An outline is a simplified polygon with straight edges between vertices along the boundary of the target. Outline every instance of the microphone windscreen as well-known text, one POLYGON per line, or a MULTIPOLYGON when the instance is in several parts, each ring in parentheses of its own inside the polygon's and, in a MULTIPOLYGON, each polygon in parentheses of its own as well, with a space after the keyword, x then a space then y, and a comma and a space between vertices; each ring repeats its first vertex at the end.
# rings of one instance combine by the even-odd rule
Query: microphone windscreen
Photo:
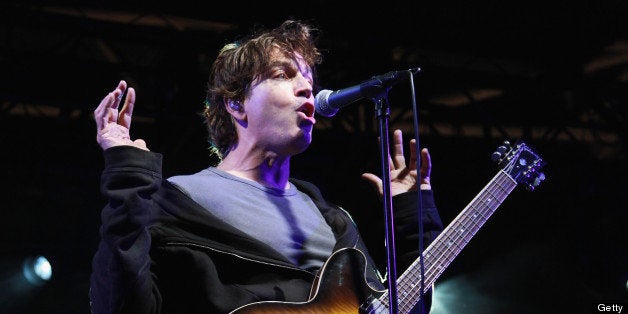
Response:
POLYGON ((323 89, 316 95, 315 100, 315 106, 316 112, 320 115, 327 117, 331 117, 337 113, 339 109, 331 107, 329 104, 329 96, 332 92, 331 90, 323 89))

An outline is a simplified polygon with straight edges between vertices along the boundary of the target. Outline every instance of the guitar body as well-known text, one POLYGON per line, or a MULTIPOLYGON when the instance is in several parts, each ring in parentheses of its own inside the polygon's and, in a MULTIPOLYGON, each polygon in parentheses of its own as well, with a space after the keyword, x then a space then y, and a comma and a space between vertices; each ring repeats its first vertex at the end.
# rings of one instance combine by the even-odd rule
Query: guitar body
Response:
POLYGON ((249 304, 234 310, 231 314, 260 313, 356 313, 361 312, 360 307, 365 301, 383 293, 372 289, 365 281, 366 261, 364 254, 357 249, 347 248, 335 252, 326 262, 321 269, 311 292, 310 300, 303 302, 264 301, 249 304))

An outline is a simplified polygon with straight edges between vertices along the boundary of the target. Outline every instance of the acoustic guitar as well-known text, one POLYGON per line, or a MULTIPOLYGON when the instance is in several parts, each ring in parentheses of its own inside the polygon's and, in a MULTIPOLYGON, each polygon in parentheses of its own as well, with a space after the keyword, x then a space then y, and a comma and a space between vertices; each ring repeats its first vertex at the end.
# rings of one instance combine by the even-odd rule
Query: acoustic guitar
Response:
MULTIPOLYGON (((423 295, 434 283, 477 232, 511 193, 518 184, 523 184, 530 191, 534 190, 546 177, 540 170, 545 163, 542 158, 522 141, 512 147, 506 140, 492 155, 493 160, 497 162, 501 169, 480 192, 423 252, 423 261, 424 277, 421 278, 421 257, 417 258, 397 280, 397 303, 398 313, 405 314, 409 313, 423 295)), ((372 289, 365 280, 366 258, 361 251, 351 248, 346 248, 334 252, 322 267, 312 287, 309 300, 301 302, 265 301, 252 303, 234 310, 231 314, 284 313, 388 313, 389 296, 387 290, 379 291, 372 289)))

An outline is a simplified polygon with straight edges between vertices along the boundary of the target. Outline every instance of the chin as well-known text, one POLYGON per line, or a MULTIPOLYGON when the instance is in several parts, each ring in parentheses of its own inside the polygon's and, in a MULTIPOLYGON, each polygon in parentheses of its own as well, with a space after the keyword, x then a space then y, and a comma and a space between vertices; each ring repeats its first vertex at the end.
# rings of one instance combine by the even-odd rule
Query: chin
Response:
POLYGON ((312 134, 310 133, 304 133, 294 144, 295 150, 295 154, 301 153, 305 151, 310 145, 312 141, 312 134))
POLYGON ((301 153, 307 150, 309 147, 311 143, 311 138, 310 138, 303 142, 298 146, 298 153, 301 153))

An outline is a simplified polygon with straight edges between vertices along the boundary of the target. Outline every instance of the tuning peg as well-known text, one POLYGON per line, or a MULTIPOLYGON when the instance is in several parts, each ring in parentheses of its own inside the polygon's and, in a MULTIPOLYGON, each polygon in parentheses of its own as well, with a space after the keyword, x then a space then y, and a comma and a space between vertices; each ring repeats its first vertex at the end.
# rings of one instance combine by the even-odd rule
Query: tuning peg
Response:
POLYGON ((497 151, 496 151, 492 153, 491 158, 492 161, 497 161, 501 158, 502 154, 497 151))
POLYGON ((542 171, 535 179, 533 183, 534 188, 535 187, 539 186, 541 182, 545 180, 545 175, 542 171))
POLYGON ((495 152, 491 155, 491 159, 494 161, 496 161, 500 159, 510 147, 510 142, 506 140, 504 141, 503 141, 502 145, 497 148, 495 152))
POLYGON ((501 143, 503 144, 496 149, 503 154, 504 153, 511 148, 511 143, 507 140, 505 140, 501 143))

